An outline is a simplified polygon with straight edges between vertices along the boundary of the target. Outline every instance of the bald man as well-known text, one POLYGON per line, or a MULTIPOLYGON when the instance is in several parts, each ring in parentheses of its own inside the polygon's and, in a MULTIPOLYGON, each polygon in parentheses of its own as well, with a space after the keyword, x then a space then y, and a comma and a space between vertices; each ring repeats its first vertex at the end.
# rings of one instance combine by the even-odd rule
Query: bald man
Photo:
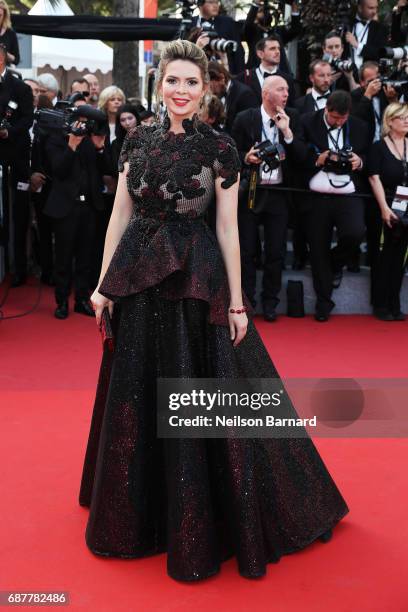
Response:
POLYGON ((261 222, 264 227, 264 245, 265 261, 263 278, 262 305, 265 320, 271 322, 276 320, 276 309, 278 305, 288 218, 288 194, 281 188, 292 184, 291 175, 297 163, 304 161, 307 153, 302 134, 298 112, 293 109, 285 109, 289 94, 287 81, 279 76, 271 76, 264 80, 262 91, 262 106, 241 112, 237 115, 232 128, 232 137, 235 139, 242 163, 242 176, 248 180, 252 168, 257 170, 257 189, 254 209, 248 209, 248 190, 244 191, 240 200, 238 216, 241 248, 242 282, 244 292, 255 306, 256 271, 255 264, 258 226, 261 222), (279 144, 284 157, 276 169, 270 170, 257 155, 257 144, 268 140, 275 145, 279 144))
POLYGON ((90 94, 89 98, 89 102, 91 105, 96 107, 98 103, 100 91, 100 86, 98 78, 93 74, 90 73, 83 76, 84 79, 88 82, 90 94))

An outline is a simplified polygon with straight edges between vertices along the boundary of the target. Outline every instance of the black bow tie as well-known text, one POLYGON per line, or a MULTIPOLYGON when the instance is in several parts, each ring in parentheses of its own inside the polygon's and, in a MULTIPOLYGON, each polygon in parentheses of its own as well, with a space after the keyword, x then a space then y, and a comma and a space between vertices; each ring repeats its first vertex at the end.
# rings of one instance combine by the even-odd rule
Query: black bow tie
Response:
POLYGON ((340 130, 341 128, 334 126, 330 126, 329 128, 329 132, 330 131, 340 130))
POLYGON ((265 72, 263 74, 264 79, 270 76, 274 76, 275 73, 265 72))
POLYGON ((328 98, 330 94, 328 93, 317 97, 316 100, 318 101, 324 99, 328 99, 328 98))
POLYGON ((274 119, 270 119, 270 126, 271 128, 275 126, 275 122, 274 119))
POLYGON ((364 26, 367 25, 368 21, 360 19, 361 18, 357 17, 355 19, 355 23, 360 23, 364 26))

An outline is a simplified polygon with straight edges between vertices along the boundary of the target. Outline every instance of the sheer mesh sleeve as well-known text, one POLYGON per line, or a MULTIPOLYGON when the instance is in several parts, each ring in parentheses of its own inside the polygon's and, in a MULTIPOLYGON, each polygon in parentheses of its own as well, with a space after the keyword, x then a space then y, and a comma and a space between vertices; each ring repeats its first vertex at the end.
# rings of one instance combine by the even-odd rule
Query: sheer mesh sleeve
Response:
POLYGON ((236 145, 231 137, 225 134, 219 134, 217 140, 218 153, 214 162, 215 177, 221 177, 224 179, 220 186, 227 189, 233 185, 237 180, 241 165, 236 145))

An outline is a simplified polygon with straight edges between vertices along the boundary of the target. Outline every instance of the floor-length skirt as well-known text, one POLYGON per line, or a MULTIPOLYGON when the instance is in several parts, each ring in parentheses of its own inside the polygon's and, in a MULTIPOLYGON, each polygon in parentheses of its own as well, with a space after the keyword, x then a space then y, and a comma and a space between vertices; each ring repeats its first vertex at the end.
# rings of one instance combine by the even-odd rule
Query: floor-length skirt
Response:
POLYGON ((91 507, 85 536, 87 545, 94 554, 124 558, 141 557, 167 551, 167 572, 177 580, 197 580, 217 573, 223 560, 235 555, 241 576, 256 577, 266 574, 266 563, 278 561, 281 556, 302 549, 332 528, 349 510, 310 438, 284 439, 280 438, 164 439, 156 436, 156 377, 209 378, 271 378, 278 374, 252 322, 244 339, 235 349, 232 344, 228 327, 208 324, 208 304, 202 300, 190 299, 172 301, 159 298, 156 288, 152 288, 122 299, 114 314, 115 350, 113 354, 104 350, 83 471, 79 500, 81 505, 91 507))

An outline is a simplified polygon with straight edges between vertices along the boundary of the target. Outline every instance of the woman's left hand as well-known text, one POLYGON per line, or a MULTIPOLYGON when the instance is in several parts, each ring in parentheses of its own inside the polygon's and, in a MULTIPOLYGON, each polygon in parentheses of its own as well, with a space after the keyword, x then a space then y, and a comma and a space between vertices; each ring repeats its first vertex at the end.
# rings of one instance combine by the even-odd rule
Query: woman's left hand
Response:
POLYGON ((245 312, 239 314, 235 313, 228 312, 228 317, 230 330, 231 340, 234 341, 232 346, 236 347, 242 340, 245 336, 247 332, 248 320, 247 316, 245 312))

